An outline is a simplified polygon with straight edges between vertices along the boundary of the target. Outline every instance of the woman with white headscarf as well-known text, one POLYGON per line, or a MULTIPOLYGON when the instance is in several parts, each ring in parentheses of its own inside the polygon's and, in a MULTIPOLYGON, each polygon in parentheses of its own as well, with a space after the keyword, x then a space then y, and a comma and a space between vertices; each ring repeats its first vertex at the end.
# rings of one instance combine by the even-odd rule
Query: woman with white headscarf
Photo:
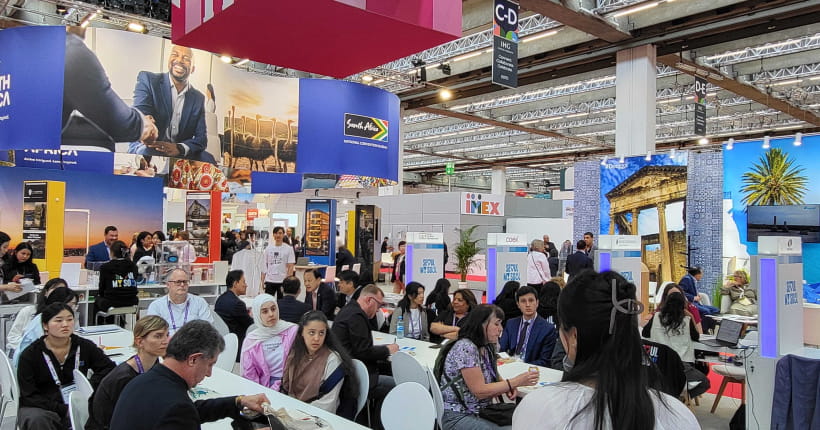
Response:
POLYGON ((261 294, 254 298, 252 306, 252 313, 256 328, 247 335, 243 343, 240 361, 242 377, 278 391, 280 387, 288 355, 298 330, 298 326, 280 319, 276 299, 268 294, 261 294))

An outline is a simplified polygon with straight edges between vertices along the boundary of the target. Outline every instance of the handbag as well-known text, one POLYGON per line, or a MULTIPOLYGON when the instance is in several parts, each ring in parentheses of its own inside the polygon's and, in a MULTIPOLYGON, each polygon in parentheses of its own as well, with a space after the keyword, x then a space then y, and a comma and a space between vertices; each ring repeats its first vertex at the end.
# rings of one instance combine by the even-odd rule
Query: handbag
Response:
MULTIPOLYGON (((499 403, 494 403, 479 409, 479 417, 500 426, 508 426, 512 424, 513 415, 516 405, 515 403, 504 403, 499 395, 499 403)), ((460 373, 456 378, 451 379, 444 373, 442 373, 447 383, 441 388, 442 392, 451 386, 458 400, 466 410, 470 409, 466 405, 462 396, 460 383, 463 382, 463 377, 460 373)))

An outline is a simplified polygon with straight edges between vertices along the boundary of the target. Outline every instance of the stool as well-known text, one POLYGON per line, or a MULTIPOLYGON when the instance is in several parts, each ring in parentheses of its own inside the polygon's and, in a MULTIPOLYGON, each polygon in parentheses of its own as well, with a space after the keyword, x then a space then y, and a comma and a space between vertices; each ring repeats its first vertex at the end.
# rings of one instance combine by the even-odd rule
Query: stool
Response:
POLYGON ((122 326, 127 320, 127 315, 133 315, 135 318, 138 311, 138 306, 128 306, 124 307, 111 307, 106 311, 97 311, 95 322, 98 326, 100 318, 105 318, 111 316, 115 316, 115 323, 122 326))
POLYGON ((710 413, 714 413, 728 383, 737 383, 741 385, 741 403, 745 405, 745 387, 746 373, 744 368, 733 365, 722 364, 712 366, 712 370, 717 374, 723 376, 723 378, 710 413))

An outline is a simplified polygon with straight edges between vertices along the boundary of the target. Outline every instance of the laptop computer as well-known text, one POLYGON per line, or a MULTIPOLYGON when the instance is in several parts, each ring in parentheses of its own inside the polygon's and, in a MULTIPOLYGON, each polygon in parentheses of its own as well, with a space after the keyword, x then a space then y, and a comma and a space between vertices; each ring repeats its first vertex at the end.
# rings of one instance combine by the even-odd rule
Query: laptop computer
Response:
POLYGON ((721 322, 715 339, 704 339, 699 341, 706 345, 716 347, 731 347, 733 348, 737 346, 743 326, 743 323, 729 319, 723 318, 721 322))
POLYGON ((299 257, 296 262, 296 266, 306 266, 310 264, 310 261, 308 257, 299 257))

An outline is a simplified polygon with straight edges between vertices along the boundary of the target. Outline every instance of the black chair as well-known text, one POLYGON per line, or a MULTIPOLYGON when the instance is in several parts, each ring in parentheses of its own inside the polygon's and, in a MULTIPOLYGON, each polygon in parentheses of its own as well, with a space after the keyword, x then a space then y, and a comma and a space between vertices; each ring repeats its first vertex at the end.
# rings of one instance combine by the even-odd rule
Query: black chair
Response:
POLYGON ((668 346, 644 339, 642 342, 647 353, 650 363, 645 363, 650 367, 649 374, 650 384, 655 388, 665 393, 677 398, 681 398, 686 391, 687 386, 687 382, 683 363, 678 354, 668 346))

